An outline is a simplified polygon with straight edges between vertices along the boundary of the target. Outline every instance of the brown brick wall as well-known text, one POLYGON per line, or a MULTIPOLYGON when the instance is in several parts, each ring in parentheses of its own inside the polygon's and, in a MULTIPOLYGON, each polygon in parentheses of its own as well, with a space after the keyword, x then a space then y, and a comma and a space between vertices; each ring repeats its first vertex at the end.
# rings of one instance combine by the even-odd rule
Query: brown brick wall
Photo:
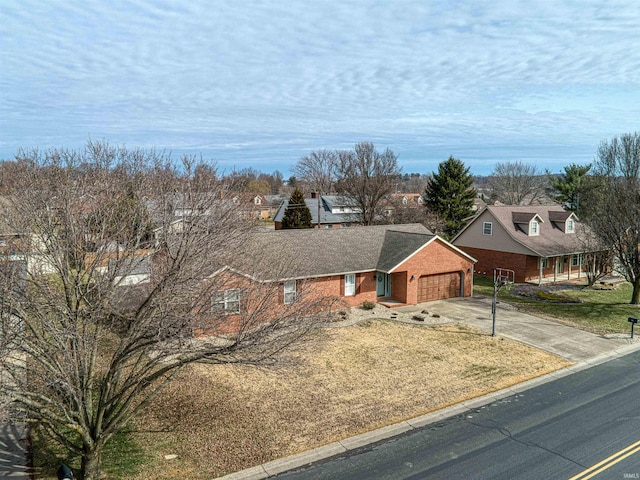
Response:
MULTIPOLYGON (((398 300, 408 304, 417 304, 418 286, 418 278, 423 275, 428 275, 453 272, 462 272, 464 281, 464 296, 471 296, 472 290, 472 282, 473 262, 450 247, 440 241, 436 240, 399 266, 397 270, 406 270, 405 280, 406 290, 406 298, 403 300, 398 297, 398 300)), ((391 287, 396 287, 393 283, 391 287)))
POLYGON ((374 278, 374 272, 356 273, 356 294, 353 296, 344 296, 344 275, 338 275, 327 277, 316 278, 309 281, 309 288, 313 289, 313 293, 318 295, 338 297, 341 302, 349 306, 356 306, 360 305, 365 301, 376 302, 376 282, 374 278))
POLYGON ((476 259, 475 272, 482 275, 493 277, 493 272, 495 268, 506 268, 516 271, 515 282, 525 282, 525 272, 529 271, 527 257, 526 255, 503 252, 499 251, 467 247, 461 247, 461 249, 476 259))
MULTIPOLYGON (((539 260, 538 256, 511 253, 468 247, 462 247, 463 250, 478 260, 475 267, 475 273, 492 277, 495 268, 507 268, 515 271, 515 282, 520 283, 538 279, 540 274, 539 265, 539 260)), ((542 272, 543 278, 552 278, 554 275, 554 258, 549 258, 547 267, 542 272)), ((571 257, 567 255, 564 265, 564 272, 557 274, 557 279, 567 278, 569 271, 569 262, 571 262, 571 257)), ((579 269, 576 265, 570 268, 572 274, 577 274, 579 269)), ((564 259, 560 259, 557 261, 564 261, 564 259)))

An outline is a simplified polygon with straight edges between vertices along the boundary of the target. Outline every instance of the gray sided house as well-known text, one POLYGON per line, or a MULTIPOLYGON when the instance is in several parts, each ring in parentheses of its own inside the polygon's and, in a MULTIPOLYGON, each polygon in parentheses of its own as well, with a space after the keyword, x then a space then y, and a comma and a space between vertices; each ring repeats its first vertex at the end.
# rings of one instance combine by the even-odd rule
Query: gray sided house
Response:
POLYGON ((583 277, 587 267, 586 256, 598 255, 598 248, 594 247, 592 236, 587 226, 583 225, 575 215, 556 205, 530 205, 526 206, 487 206, 478 213, 452 241, 454 245, 477 259, 476 272, 491 277, 495 268, 512 269, 515 273, 515 281, 535 283, 562 281, 583 277))

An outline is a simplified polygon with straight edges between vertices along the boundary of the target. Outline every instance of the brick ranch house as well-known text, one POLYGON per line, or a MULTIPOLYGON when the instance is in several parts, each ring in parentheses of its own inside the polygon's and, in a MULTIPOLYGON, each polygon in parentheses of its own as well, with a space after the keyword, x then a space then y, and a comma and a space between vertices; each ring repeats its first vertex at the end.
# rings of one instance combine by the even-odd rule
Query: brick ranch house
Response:
POLYGON ((243 292, 241 285, 250 281, 277 286, 278 294, 271 300, 283 308, 304 296, 327 300, 326 305, 359 306, 365 301, 381 303, 390 306, 413 304, 446 298, 472 296, 474 258, 432 233, 421 224, 409 224, 331 229, 312 229, 284 230, 261 232, 247 242, 245 255, 239 257, 238 263, 221 268, 218 274, 225 276, 226 280, 217 284, 230 286, 225 290, 217 290, 213 295, 218 309, 230 314, 241 312, 244 303, 256 300, 242 298, 243 292))
POLYGON ((580 223, 575 215, 556 205, 500 206, 491 205, 484 208, 476 215, 452 241, 454 245, 477 259, 475 272, 492 277, 494 268, 504 268, 515 270, 515 282, 526 282, 535 283, 563 281, 584 276, 587 268, 585 254, 598 255, 597 251, 587 251, 585 239, 589 232, 588 227, 580 223))

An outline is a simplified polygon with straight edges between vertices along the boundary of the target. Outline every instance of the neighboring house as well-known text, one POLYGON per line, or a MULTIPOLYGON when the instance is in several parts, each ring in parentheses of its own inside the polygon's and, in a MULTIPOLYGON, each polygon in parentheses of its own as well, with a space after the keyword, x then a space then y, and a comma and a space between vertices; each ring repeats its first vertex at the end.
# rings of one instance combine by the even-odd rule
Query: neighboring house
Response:
POLYGON ((558 205, 499 206, 490 205, 481 210, 452 241, 454 245, 477 259, 476 272, 491 277, 495 268, 512 269, 515 273, 515 282, 543 283, 542 281, 558 281, 582 277, 586 271, 585 254, 594 254, 586 248, 586 239, 589 232, 587 227, 579 222, 574 213, 565 211, 558 205))
POLYGON ((339 303, 344 306, 358 306, 365 301, 382 303, 388 306, 410 305, 447 298, 472 296, 474 258, 432 233, 420 224, 371 226, 356 228, 339 228, 331 230, 307 229, 280 230, 261 233, 249 240, 237 262, 220 269, 218 273, 234 279, 229 288, 215 292, 214 304, 229 314, 238 314, 243 308, 243 302, 255 301, 255 297, 244 299, 242 281, 268 283, 280 289, 276 303, 282 306, 296 302, 299 296, 327 299, 327 304, 339 303))
POLYGON ((271 219, 274 212, 272 204, 272 199, 266 198, 271 196, 253 193, 239 193, 231 196, 232 201, 234 205, 238 206, 241 215, 244 219, 251 220, 266 220, 271 219))
POLYGON ((398 209, 407 208, 424 208, 424 200, 421 194, 417 193, 398 193, 394 194, 391 194, 383 200, 384 216, 389 217, 393 217, 398 209))
POLYGON ((134 258, 120 259, 109 259, 108 264, 108 271, 113 278, 114 283, 118 286, 130 286, 144 284, 150 282, 151 276, 152 260, 154 251, 150 250, 138 250, 134 258))
MULTIPOLYGON (((305 202, 311 213, 312 219, 312 223, 315 228, 338 228, 362 224, 361 209, 354 204, 352 200, 344 196, 326 195, 319 196, 314 193, 311 198, 305 198, 305 202)), ((282 220, 289 200, 285 198, 277 210, 273 218, 276 230, 282 229, 282 220)))

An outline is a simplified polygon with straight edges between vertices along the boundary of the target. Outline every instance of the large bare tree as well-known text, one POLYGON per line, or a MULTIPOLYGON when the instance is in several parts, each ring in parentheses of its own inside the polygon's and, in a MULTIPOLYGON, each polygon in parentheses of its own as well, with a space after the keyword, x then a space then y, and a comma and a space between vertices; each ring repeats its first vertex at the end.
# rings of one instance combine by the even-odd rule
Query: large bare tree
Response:
POLYGON ((364 225, 371 225, 379 215, 382 219, 384 206, 382 201, 386 196, 394 191, 394 186, 401 174, 401 170, 397 162, 397 156, 389 148, 380 153, 371 142, 362 142, 355 145, 354 149, 338 152, 337 182, 336 187, 338 193, 349 199, 359 211, 364 225))
POLYGON ((338 163, 338 153, 334 150, 330 150, 322 149, 311 153, 301 158, 295 165, 294 170, 297 180, 304 182, 312 190, 324 194, 332 193, 336 177, 336 171, 338 163))
POLYGON ((226 189, 213 170, 201 168, 193 159, 185 158, 177 168, 163 154, 112 147, 103 142, 89 143, 84 150, 19 151, 16 164, 20 171, 5 198, 8 205, 3 220, 20 239, 13 248, 1 248, 0 277, 0 371, 14 407, 28 420, 80 459, 80 479, 93 480, 100 478, 102 453, 106 443, 151 402, 156 394, 183 366, 198 361, 222 363, 267 361, 311 331, 321 319, 315 297, 299 291, 297 299, 275 311, 273 307, 281 289, 276 281, 259 281, 258 264, 246 250, 253 231, 240 220, 233 201, 227 200, 226 189), (241 276, 224 266, 234 264, 245 271, 241 276))
POLYGON ((636 132, 621 135, 610 140, 601 142, 598 148, 592 169, 593 175, 587 179, 586 192, 582 199, 584 216, 594 233, 602 243, 612 250, 616 257, 618 270, 633 285, 631 304, 640 304, 640 133, 636 132))
POLYGON ((506 205, 525 205, 534 204, 545 194, 546 181, 546 177, 540 174, 536 166, 519 161, 510 162, 509 161, 496 164, 490 178, 492 193, 492 198, 506 205))

